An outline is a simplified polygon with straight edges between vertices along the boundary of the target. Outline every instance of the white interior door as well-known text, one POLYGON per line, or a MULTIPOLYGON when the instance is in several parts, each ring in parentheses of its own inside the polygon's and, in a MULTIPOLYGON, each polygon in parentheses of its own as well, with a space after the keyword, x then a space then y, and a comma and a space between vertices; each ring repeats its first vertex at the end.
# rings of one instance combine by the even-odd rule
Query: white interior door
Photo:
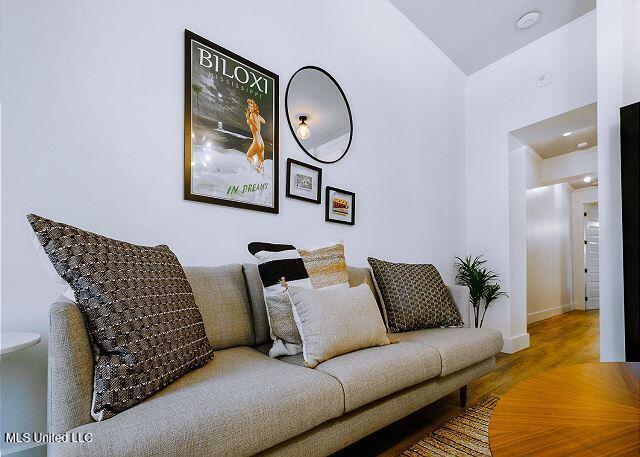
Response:
POLYGON ((585 226, 584 230, 585 240, 585 248, 584 252, 585 258, 585 309, 599 309, 599 233, 598 208, 597 203, 585 205, 585 226))

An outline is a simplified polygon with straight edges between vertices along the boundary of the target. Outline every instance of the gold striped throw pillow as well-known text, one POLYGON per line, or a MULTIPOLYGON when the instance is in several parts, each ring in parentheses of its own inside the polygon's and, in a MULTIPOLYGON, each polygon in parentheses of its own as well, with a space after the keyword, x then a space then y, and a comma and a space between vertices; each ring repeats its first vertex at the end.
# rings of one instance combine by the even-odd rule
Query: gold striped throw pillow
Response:
POLYGON ((302 258, 312 284, 313 288, 320 288, 346 284, 347 288, 349 281, 344 251, 344 246, 341 242, 334 245, 312 249, 298 249, 302 258))

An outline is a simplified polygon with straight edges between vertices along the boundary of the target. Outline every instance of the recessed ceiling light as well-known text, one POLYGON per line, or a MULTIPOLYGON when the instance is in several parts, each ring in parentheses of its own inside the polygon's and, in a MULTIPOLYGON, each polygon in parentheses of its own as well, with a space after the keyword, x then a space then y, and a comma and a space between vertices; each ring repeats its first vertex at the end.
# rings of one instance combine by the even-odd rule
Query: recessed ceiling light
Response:
POLYGON ((592 177, 591 176, 587 176, 583 178, 583 181, 586 183, 591 183, 592 179, 592 177))
POLYGON ((590 144, 587 142, 582 142, 577 145, 578 148, 584 148, 588 146, 590 144))
POLYGON ((566 131, 568 132, 564 132, 562 135, 563 137, 567 137, 571 135, 572 133, 572 131, 566 131))
POLYGON ((517 21, 516 25, 518 29, 525 29, 530 27, 534 25, 539 19, 541 15, 538 11, 532 11, 525 14, 517 21))

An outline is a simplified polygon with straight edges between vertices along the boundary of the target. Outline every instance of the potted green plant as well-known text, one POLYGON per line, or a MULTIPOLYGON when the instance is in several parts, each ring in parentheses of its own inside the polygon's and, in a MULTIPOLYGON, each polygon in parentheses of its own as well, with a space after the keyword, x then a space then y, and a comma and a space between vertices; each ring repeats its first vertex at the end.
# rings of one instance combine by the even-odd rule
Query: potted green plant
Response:
POLYGON ((467 256, 463 259, 457 256, 455 265, 458 271, 456 278, 456 282, 460 285, 468 287, 470 294, 470 301, 473 307, 474 319, 474 326, 477 328, 482 327, 486 313, 492 302, 502 296, 508 296, 506 292, 502 291, 499 282, 499 274, 485 267, 486 261, 481 255, 474 258, 467 256))

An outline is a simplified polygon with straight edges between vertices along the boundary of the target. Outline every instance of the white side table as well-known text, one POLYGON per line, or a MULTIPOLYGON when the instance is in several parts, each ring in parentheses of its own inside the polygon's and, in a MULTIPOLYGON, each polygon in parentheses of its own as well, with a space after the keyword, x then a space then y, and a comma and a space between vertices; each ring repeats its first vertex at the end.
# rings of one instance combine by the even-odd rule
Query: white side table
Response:
MULTIPOLYGON (((3 356, 31 347, 37 344, 41 341, 41 337, 38 333, 22 332, 2 332, 0 335, 0 355, 3 356)), ((10 447, 1 449, 2 455, 8 455, 36 448, 44 445, 41 443, 32 442, 26 443, 16 444, 10 447)))
POLYGON ((27 348, 31 347, 37 344, 41 341, 40 335, 36 333, 20 332, 3 332, 0 336, 0 355, 4 355, 18 351, 27 348))

